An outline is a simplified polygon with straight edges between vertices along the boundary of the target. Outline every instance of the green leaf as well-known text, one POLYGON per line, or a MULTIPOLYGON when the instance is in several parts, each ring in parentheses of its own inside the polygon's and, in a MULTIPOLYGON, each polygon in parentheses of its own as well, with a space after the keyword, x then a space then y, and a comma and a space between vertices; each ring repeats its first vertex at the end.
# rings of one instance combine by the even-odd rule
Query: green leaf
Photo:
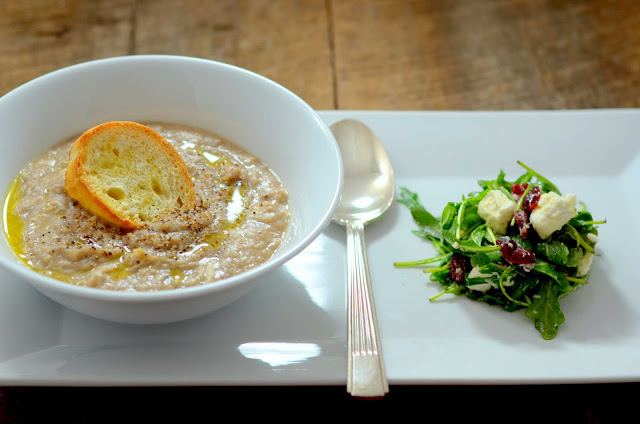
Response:
POLYGON ((592 253, 596 253, 595 252, 594 248, 584 239, 579 231, 570 224, 565 224, 562 230, 564 231, 577 242, 579 246, 580 246, 585 250, 592 253))
POLYGON ((574 248, 570 249, 569 254, 569 255, 566 266, 570 267, 574 267, 574 268, 578 266, 584 255, 584 253, 583 249, 579 248, 574 248))
POLYGON ((394 267, 418 267, 429 264, 437 263, 442 264, 446 260, 450 258, 451 254, 442 255, 426 259, 414 261, 402 262, 394 262, 394 267))
POLYGON ((463 293, 465 289, 465 286, 459 284, 454 283, 447 285, 443 291, 436 295, 430 298, 430 301, 433 301, 445 294, 450 294, 459 295, 463 293))
POLYGON ((412 230, 412 233, 420 237, 425 238, 433 242, 433 238, 439 239, 441 237, 441 233, 439 229, 435 229, 432 227, 424 227, 419 230, 412 230))
POLYGON ((528 171, 528 173, 535 177, 541 184, 541 189, 543 192, 547 192, 551 191, 555 192, 560 195, 562 194, 557 187, 549 180, 537 172, 520 161, 517 161, 517 163, 528 171))
POLYGON ((467 204, 472 207, 477 207, 477 206, 490 190, 488 189, 485 190, 481 192, 475 192, 469 193, 467 197, 466 196, 467 202, 467 204))
POLYGON ((538 259, 535 264, 532 270, 546 275, 552 278, 559 285, 560 289, 564 290, 568 285, 569 287, 569 282, 564 274, 558 271, 550 264, 546 262, 542 261, 538 259))
POLYGON ((505 174, 503 170, 500 170, 498 177, 494 180, 478 180, 478 185, 484 190, 497 187, 504 179, 505 174))
POLYGON ((500 250, 494 250, 496 251, 477 253, 470 257, 471 265, 475 267, 480 266, 481 267, 493 262, 499 262, 502 258, 502 254, 500 250))
POLYGON ((424 207, 420 201, 418 194, 410 190, 405 187, 400 187, 400 196, 397 201, 402 204, 406 206, 410 209, 424 209, 424 207))
POLYGON ((457 227, 458 229, 457 224, 454 219, 454 222, 447 228, 442 227, 442 236, 444 240, 445 241, 451 245, 452 245, 457 242, 456 237, 457 227))
POLYGON ((431 273, 430 274, 429 279, 432 281, 436 281, 446 286, 451 284, 455 284, 450 279, 448 270, 442 270, 444 271, 439 271, 431 273))
POLYGON ((554 241, 550 243, 539 243, 536 248, 537 253, 541 254, 545 256, 551 261, 558 264, 563 265, 568 265, 570 253, 570 249, 563 243, 558 241, 554 241))
POLYGON ((592 217, 591 213, 590 213, 586 211, 580 211, 576 216, 572 218, 569 222, 572 226, 577 227, 582 226, 589 225, 591 224, 585 224, 593 221, 593 217, 592 217))
POLYGON ((442 214, 441 221, 441 229, 445 230, 449 229, 453 223, 457 214, 458 207, 454 203, 450 202, 445 206, 442 214))
POLYGON ((529 251, 533 251, 533 246, 530 240, 529 240, 525 238, 519 234, 515 234, 511 236, 511 239, 515 241, 518 245, 525 249, 529 251))
POLYGON ((416 209, 411 209, 411 213, 414 220, 418 226, 423 227, 439 227, 439 221, 428 212, 429 211, 416 209))
POLYGON ((470 235, 469 238, 474 241, 477 245, 481 245, 486 233, 486 226, 482 225, 477 227, 476 227, 470 235))
POLYGON ((491 252, 500 251, 501 247, 497 245, 489 245, 481 246, 477 245, 474 241, 470 240, 461 240, 455 244, 456 249, 465 252, 473 253, 477 253, 484 252, 484 253, 491 252))
POLYGON ((512 295, 513 299, 519 299, 537 286, 540 280, 539 278, 531 277, 532 278, 527 278, 523 280, 516 280, 516 285, 515 283, 512 295))
POLYGON ((472 208, 466 210, 464 217, 462 221, 463 228, 475 228, 479 225, 485 222, 479 215, 476 208, 472 208))
POLYGON ((429 213, 424 207, 419 199, 418 194, 411 191, 404 187, 401 187, 398 202, 406 206, 410 209, 412 216, 417 225, 422 227, 439 226, 439 220, 429 213))
POLYGON ((557 284, 552 280, 546 280, 543 284, 538 294, 534 296, 532 301, 525 312, 526 316, 534 320, 534 324, 545 340, 551 340, 557 335, 560 325, 565 322, 565 317, 560 308, 558 297, 557 295, 558 291, 557 284))

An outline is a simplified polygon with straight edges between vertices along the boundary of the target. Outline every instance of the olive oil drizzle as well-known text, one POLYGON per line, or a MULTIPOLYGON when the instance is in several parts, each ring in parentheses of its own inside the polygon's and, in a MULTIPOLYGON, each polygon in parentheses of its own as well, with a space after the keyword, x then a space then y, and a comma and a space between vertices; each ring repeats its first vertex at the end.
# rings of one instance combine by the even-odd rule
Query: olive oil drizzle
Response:
MULTIPOLYGON (((202 240, 204 244, 218 250, 222 245, 224 241, 229 235, 230 231, 240 226, 246 216, 246 209, 245 198, 247 186, 241 182, 238 182, 229 190, 225 198, 227 205, 227 211, 224 222, 219 230, 213 233, 205 234, 202 240)), ((223 156, 214 154, 206 149, 189 142, 183 142, 181 148, 186 151, 193 151, 206 160, 207 165, 220 172, 224 166, 233 161, 223 156)), ((201 246, 196 246, 190 251, 192 252, 200 248, 201 246)))
POLYGON ((57 270, 40 269, 34 266, 25 253, 24 229, 25 225, 23 220, 16 211, 17 205, 23 197, 20 175, 14 179, 10 185, 4 200, 3 207, 3 229, 9 245, 19 259, 27 266, 38 273, 58 280, 70 283, 74 283, 73 275, 86 274, 91 270, 80 270, 73 273, 57 270))
POLYGON ((3 227, 6 238, 10 246, 17 256, 26 264, 31 267, 31 264, 28 260, 24 252, 24 239, 23 235, 24 229, 24 223, 22 219, 16 211, 16 206, 22 197, 22 185, 19 177, 16 177, 10 185, 4 200, 3 211, 3 227))
MULTIPOLYGON (((34 271, 52 278, 70 283, 74 282, 73 274, 84 274, 83 270, 72 273, 56 270, 39 269, 32 264, 25 253, 24 231, 25 227, 24 222, 17 212, 16 207, 22 198, 22 185, 19 175, 11 183, 5 197, 3 205, 3 229, 9 245, 19 259, 34 271)), ((223 220, 224 222, 219 230, 213 233, 206 234, 203 238, 202 243, 215 249, 219 249, 232 230, 240 226, 246 216, 246 206, 245 202, 247 187, 241 180, 231 187, 226 196, 227 208, 227 213, 223 220)), ((218 171, 222 170, 223 166, 232 162, 230 159, 216 155, 204 148, 195 146, 190 143, 184 143, 181 147, 185 150, 192 150, 205 159, 207 164, 218 171)), ((132 272, 129 268, 121 262, 107 272, 110 278, 115 281, 125 278, 132 272)), ((176 281, 182 281, 185 277, 185 271, 179 268, 172 268, 169 272, 169 276, 176 281)), ((192 251, 198 250, 201 246, 195 246, 192 251)))

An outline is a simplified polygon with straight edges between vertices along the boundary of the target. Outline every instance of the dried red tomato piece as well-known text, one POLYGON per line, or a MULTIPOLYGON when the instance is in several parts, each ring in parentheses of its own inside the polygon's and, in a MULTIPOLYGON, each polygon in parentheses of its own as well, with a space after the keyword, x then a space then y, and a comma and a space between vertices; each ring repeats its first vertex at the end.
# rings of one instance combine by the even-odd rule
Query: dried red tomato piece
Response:
POLYGON ((541 190, 539 186, 534 186, 526 195, 523 201, 523 207, 529 214, 536 208, 541 195, 541 190))
POLYGON ((515 183, 517 184, 513 184, 511 190, 512 194, 513 194, 519 197, 523 194, 528 186, 528 183, 519 184, 515 183))
POLYGON ((498 239, 496 243, 501 246, 501 252, 503 257, 509 262, 513 264, 519 265, 532 266, 535 262, 535 254, 532 252, 525 249, 509 237, 505 236, 498 239))
MULTIPOLYGON (((537 186, 533 186, 526 195, 523 201, 523 206, 526 211, 530 213, 534 210, 537 205, 539 199, 541 194, 541 189, 537 186)), ((515 197, 517 201, 527 189, 529 186, 528 182, 521 184, 513 184, 511 190, 512 193, 515 197)))
POLYGON ((452 280, 457 283, 461 283, 464 282, 464 277, 471 269, 470 261, 468 257, 457 253, 453 253, 451 261, 449 267, 449 275, 452 280))

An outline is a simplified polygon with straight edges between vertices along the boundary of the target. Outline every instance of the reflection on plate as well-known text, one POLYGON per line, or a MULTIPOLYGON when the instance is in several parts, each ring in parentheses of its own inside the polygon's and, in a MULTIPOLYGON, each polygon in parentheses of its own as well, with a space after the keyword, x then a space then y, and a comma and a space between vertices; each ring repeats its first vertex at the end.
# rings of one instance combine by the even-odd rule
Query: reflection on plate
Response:
MULTIPOLYGON (((576 193, 594 215, 608 220, 601 233, 588 285, 560 302, 567 319, 554 340, 545 342, 522 311, 507 314, 499 308, 453 296, 428 302, 441 288, 416 269, 394 269, 393 261, 426 258, 434 253, 430 244, 412 235, 413 223, 405 208, 394 205, 384 217, 367 227, 366 237, 389 384, 542 383, 640 381, 640 321, 635 299, 640 298, 640 287, 627 241, 640 238, 640 224, 632 212, 640 206, 637 185, 640 180, 640 110, 604 110, 600 111, 511 112, 320 112, 327 125, 344 118, 361 119, 379 135, 395 168, 398 186, 407 186, 418 192, 427 207, 435 212, 457 196, 476 189, 476 179, 494 178, 500 168, 510 176, 519 175, 518 158, 550 178, 564 191, 576 193)), ((264 281, 245 298, 208 316, 175 324, 158 326, 130 326, 98 321, 64 309, 2 271, 0 275, 0 385, 46 385, 346 384, 345 229, 333 224, 306 250, 264 281)))

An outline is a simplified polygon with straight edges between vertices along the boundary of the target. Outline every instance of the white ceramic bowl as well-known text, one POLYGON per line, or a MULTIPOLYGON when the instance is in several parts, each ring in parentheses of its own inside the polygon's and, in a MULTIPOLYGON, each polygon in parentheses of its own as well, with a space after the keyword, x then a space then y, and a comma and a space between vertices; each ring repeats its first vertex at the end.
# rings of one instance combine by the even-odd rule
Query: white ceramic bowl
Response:
POLYGON ((237 143, 267 163, 279 176, 290 193, 291 227, 276 255, 265 263, 245 273, 214 283, 186 289, 148 293, 120 292, 74 286, 45 277, 31 270, 18 260, 6 241, 0 244, 0 264, 50 298, 71 309, 97 318, 126 323, 164 323, 187 319, 211 312, 234 301, 258 284, 260 278, 296 255, 314 240, 329 223, 339 200, 343 179, 342 164, 338 146, 330 131, 311 108, 297 96, 281 86, 254 73, 229 65, 202 59, 174 56, 129 56, 93 61, 58 70, 27 83, 0 98, 0 138, 5 150, 0 157, 0 189, 5 190, 25 164, 61 140, 76 135, 97 124, 113 120, 130 120, 142 122, 169 122, 186 124, 215 132, 237 143))

